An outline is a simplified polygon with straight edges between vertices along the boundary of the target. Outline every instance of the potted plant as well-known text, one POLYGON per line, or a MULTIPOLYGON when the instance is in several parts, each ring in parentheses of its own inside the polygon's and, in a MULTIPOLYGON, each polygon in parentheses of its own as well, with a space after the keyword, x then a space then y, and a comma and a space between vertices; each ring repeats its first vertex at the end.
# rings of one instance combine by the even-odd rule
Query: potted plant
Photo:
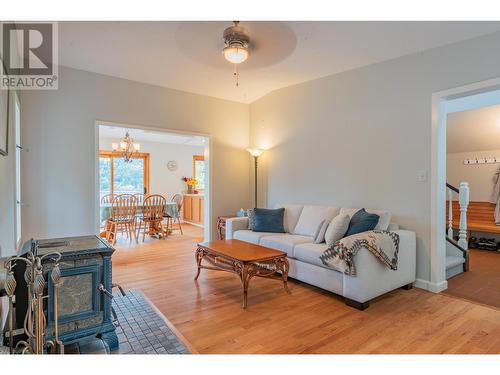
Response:
POLYGON ((182 179, 187 185, 187 194, 193 194, 193 190, 194 190, 197 184, 197 182, 195 178, 191 177, 182 177, 182 179))

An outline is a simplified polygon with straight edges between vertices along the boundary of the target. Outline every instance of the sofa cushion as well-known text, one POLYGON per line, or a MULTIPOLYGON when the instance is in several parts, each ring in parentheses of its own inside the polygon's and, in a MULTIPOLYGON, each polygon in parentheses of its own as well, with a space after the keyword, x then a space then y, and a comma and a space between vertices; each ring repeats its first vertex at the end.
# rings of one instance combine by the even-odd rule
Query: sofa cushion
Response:
POLYGON ((330 223, 325 234, 325 240, 328 247, 332 246, 335 242, 343 238, 349 228, 350 218, 347 214, 340 214, 333 218, 330 223))
MULTIPOLYGON (((375 228, 373 229, 378 230, 386 230, 388 229, 391 217, 391 214, 387 211, 382 210, 366 209, 366 212, 378 215, 379 216, 379 220, 375 228)), ((340 213, 349 215, 351 218, 354 214, 360 210, 360 208, 341 208, 340 213)))
POLYGON ((360 233, 373 230, 376 227, 379 220, 379 216, 375 214, 371 214, 366 212, 364 208, 357 212, 351 217, 348 230, 345 234, 346 237, 349 236, 360 233))
POLYGON ((254 222, 254 216, 253 209, 247 209, 246 214, 246 215, 248 218, 248 228, 249 230, 253 230, 254 222))
POLYGON ((265 232, 255 232, 251 230, 239 230, 234 232, 233 237, 235 239, 255 244, 259 244, 260 239, 265 236, 274 235, 273 233, 265 232))
POLYGON ((330 223, 331 222, 325 219, 322 223, 320 227, 315 236, 314 243, 318 244, 321 243, 325 242, 325 235, 329 226, 330 223))
POLYGON ((308 236, 315 236, 323 220, 329 220, 329 221, 339 213, 339 208, 330 206, 316 206, 310 205, 308 206, 304 206, 301 213, 297 224, 293 232, 294 234, 308 236))
POLYGON ((325 267, 319 257, 323 254, 324 251, 328 249, 327 243, 318 244, 310 243, 303 243, 295 246, 294 250, 294 254, 296 259, 307 263, 323 267, 325 267))
POLYGON ((254 208, 253 212, 254 216, 254 224, 252 230, 260 232, 285 233, 284 226, 284 214, 285 210, 284 208, 272 209, 258 208, 254 208))
POLYGON ((286 204, 277 204, 275 208, 285 208, 284 221, 284 228, 287 233, 293 233, 293 232, 298 221, 304 205, 286 204))
POLYGON ((262 246, 286 252, 289 257, 294 257, 294 249, 295 245, 303 243, 313 243, 314 238, 310 236, 306 236, 289 234, 284 234, 282 235, 277 235, 265 236, 261 238, 259 244, 262 246))

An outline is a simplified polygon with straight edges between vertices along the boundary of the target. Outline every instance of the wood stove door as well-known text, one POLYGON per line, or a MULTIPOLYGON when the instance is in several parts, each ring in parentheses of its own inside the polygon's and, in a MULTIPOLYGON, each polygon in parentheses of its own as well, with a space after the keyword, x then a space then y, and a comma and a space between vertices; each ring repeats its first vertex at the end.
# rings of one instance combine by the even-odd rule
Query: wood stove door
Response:
MULTIPOLYGON (((101 306, 101 293, 99 290, 99 285, 101 281, 99 264, 94 264, 78 267, 61 269, 62 281, 59 290, 59 317, 60 333, 64 336, 65 333, 91 326, 101 323, 103 319, 103 314, 101 306)), ((53 326, 54 320, 54 286, 52 281, 49 276, 48 289, 49 297, 47 309, 49 326, 53 326)))

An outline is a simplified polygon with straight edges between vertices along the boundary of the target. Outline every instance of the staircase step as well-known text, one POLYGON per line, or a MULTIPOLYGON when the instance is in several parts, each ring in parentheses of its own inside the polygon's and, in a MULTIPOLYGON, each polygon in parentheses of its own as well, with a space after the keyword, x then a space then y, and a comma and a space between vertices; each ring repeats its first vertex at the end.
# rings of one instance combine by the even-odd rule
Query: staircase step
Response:
POLYGON ((465 259, 463 256, 447 255, 446 258, 446 269, 449 269, 459 265, 465 263, 465 259))

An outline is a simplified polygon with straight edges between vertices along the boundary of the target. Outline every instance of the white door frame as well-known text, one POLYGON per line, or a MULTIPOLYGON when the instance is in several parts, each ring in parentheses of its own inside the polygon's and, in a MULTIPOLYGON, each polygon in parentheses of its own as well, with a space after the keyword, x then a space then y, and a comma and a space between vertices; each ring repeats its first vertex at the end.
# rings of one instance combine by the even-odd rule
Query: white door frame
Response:
POLYGON ((446 256, 445 229, 446 211, 445 207, 446 201, 446 119, 448 111, 447 105, 450 101, 466 97, 500 89, 500 77, 434 93, 432 97, 431 154, 431 201, 430 220, 431 224, 430 265, 430 282, 426 289, 436 293, 441 291, 447 289, 445 257, 446 256))
POLYGON ((212 145, 212 140, 210 135, 194 132, 173 130, 160 127, 155 127, 133 124, 128 124, 106 120, 95 120, 95 153, 94 151, 95 159, 94 187, 95 207, 95 223, 96 233, 99 233, 100 224, 99 221, 99 204, 100 206, 99 196, 99 126, 103 125, 134 129, 141 129, 159 132, 171 133, 183 135, 198 136, 204 137, 207 141, 206 141, 204 153, 206 170, 205 180, 204 218, 204 241, 208 241, 211 240, 211 228, 212 196, 211 192, 212 184, 212 179, 211 175, 212 167, 211 155, 212 145))

